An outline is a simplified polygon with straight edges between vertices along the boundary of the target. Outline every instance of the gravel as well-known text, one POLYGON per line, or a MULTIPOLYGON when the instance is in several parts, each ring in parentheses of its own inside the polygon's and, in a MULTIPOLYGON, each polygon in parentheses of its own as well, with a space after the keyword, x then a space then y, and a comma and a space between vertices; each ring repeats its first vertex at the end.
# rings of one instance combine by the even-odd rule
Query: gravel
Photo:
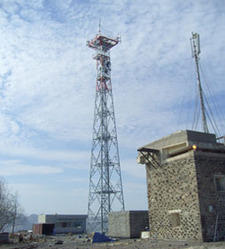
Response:
POLYGON ((225 249, 225 242, 203 243, 193 243, 182 241, 160 241, 145 239, 127 239, 119 240, 115 242, 99 243, 91 243, 91 239, 86 236, 68 235, 60 236, 50 236, 34 238, 33 241, 25 241, 21 243, 16 242, 9 244, 0 246, 0 249, 36 249, 34 248, 41 249, 88 249, 92 248, 99 249, 151 249, 212 249, 225 249))

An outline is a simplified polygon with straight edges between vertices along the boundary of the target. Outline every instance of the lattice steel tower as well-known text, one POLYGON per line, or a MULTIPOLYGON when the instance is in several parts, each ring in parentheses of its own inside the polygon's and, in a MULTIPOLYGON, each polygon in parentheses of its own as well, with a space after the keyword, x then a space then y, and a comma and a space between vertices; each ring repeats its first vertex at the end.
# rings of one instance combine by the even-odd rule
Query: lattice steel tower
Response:
POLYGON ((106 232, 108 228, 108 216, 109 212, 117 210, 124 210, 124 203, 121 174, 117 135, 112 92, 111 75, 110 49, 117 45, 121 41, 119 37, 115 38, 103 36, 99 30, 99 32, 92 41, 87 41, 87 46, 95 50, 96 52, 95 56, 93 57, 96 61, 97 74, 96 83, 96 89, 95 106, 93 130, 93 135, 91 155, 89 187, 88 210, 88 223, 90 230, 95 231, 106 232))

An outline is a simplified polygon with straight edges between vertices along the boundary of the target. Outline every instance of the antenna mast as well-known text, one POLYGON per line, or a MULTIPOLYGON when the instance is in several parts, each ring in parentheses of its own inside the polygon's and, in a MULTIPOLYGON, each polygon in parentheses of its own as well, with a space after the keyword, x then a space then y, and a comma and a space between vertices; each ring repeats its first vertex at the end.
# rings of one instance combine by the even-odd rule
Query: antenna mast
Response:
POLYGON ((99 20, 99 31, 98 31, 100 35, 101 31, 101 17, 99 20))
POLYGON ((200 38, 198 33, 193 33, 192 31, 192 37, 190 40, 191 42, 192 56, 195 60, 196 66, 197 79, 199 91, 200 102, 202 117, 202 126, 203 130, 205 133, 209 133, 208 126, 207 127, 206 112, 204 102, 202 86, 201 87, 201 82, 199 68, 199 62, 200 58, 199 55, 201 51, 200 50, 200 38))
POLYGON ((111 79, 111 69, 110 50, 120 42, 119 37, 109 37, 101 34, 101 22, 99 22, 99 33, 91 40, 87 42, 88 47, 92 48, 96 52, 93 58, 96 60, 97 75, 96 82, 95 112, 94 116, 93 133, 90 168, 89 189, 88 212, 88 223, 90 231, 96 231, 107 232, 108 228, 108 215, 111 211, 120 210, 124 210, 124 202, 119 155, 116 126, 116 122, 115 118, 111 79))

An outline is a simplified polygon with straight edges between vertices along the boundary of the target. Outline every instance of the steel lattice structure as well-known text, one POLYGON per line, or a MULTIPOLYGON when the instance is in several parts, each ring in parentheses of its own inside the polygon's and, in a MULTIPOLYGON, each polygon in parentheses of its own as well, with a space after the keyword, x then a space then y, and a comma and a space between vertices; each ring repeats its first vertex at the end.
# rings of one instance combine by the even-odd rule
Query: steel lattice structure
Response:
POLYGON ((103 36, 100 31, 93 40, 87 42, 88 46, 96 51, 96 55, 93 57, 96 61, 97 72, 96 85, 95 110, 94 114, 93 133, 90 168, 89 188, 88 209, 88 226, 91 231, 95 231, 106 232, 108 228, 108 216, 109 212, 117 210, 124 210, 124 203, 121 174, 117 135, 112 90, 111 77, 110 49, 118 44, 120 40, 118 36, 116 39, 103 36))

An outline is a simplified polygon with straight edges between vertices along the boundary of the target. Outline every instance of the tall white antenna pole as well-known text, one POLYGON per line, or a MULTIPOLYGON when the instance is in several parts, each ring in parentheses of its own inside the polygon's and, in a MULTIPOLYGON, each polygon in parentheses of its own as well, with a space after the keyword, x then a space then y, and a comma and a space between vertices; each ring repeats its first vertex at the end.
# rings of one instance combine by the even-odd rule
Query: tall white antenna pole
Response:
POLYGON ((99 18, 99 34, 101 34, 101 18, 99 18))
POLYGON ((199 55, 201 51, 200 50, 200 41, 199 34, 195 33, 192 33, 192 38, 190 39, 191 43, 192 53, 192 57, 195 58, 196 67, 197 77, 199 92, 200 101, 202 117, 202 126, 203 130, 205 133, 209 133, 208 127, 207 124, 205 108, 203 95, 203 91, 202 89, 200 76, 199 67, 199 55))

